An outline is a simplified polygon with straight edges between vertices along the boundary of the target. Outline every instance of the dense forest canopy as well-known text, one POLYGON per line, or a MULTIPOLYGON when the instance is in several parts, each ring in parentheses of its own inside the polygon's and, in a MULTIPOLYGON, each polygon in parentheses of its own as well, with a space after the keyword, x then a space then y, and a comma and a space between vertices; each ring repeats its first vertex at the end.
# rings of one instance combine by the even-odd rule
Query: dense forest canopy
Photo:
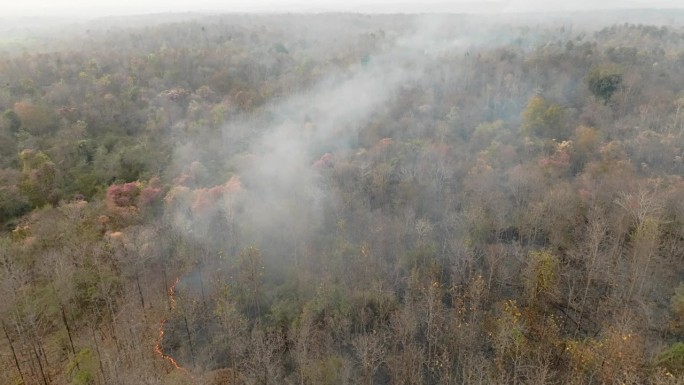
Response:
POLYGON ((678 384, 684 381, 684 18, 682 11, 611 12, 607 22, 585 13, 546 16, 388 15, 170 15, 104 19, 59 26, 0 27, 0 38, 0 384, 678 384))

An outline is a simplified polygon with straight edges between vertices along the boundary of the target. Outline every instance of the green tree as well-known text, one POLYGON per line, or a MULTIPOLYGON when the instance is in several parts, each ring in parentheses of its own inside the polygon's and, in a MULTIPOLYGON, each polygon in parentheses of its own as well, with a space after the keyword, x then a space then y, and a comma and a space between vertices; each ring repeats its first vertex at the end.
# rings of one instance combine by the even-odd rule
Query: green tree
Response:
POLYGON ((600 67, 596 68, 590 72, 587 78, 587 82, 590 90, 595 96, 607 104, 611 97, 620 87, 623 80, 623 73, 616 67, 611 66, 607 67, 600 67))
POLYGON ((78 355, 71 360, 67 365, 66 371, 71 379, 71 385, 87 385, 95 383, 97 375, 97 362, 90 349, 84 349, 79 351, 78 355))
POLYGON ((13 133, 17 133, 21 125, 21 121, 19 117, 15 111, 11 109, 7 109, 2 115, 3 121, 3 125, 5 125, 9 132, 13 133))
POLYGON ((522 131, 527 135, 533 135, 545 138, 565 139, 567 135, 565 132, 565 112, 564 108, 556 104, 550 102, 539 96, 535 96, 531 98, 522 114, 522 131))
POLYGON ((675 289, 675 293, 671 299, 671 310, 675 319, 671 321, 671 328, 679 332, 684 331, 684 283, 680 283, 675 289))
POLYGON ((37 207, 41 207, 47 203, 56 204, 59 198, 56 187, 57 177, 57 168, 47 155, 40 151, 27 149, 22 151, 19 155, 22 167, 22 176, 19 185, 20 190, 28 199, 32 206, 37 207))
POLYGON ((30 207, 27 198, 21 194, 17 185, 20 178, 20 174, 18 171, 9 169, 0 169, 0 224, 12 218, 24 214, 30 207))
POLYGON ((661 367, 665 368, 669 372, 678 375, 684 374, 684 343, 678 342, 663 351, 657 356, 656 360, 656 364, 661 367))
POLYGON ((238 280, 243 287, 245 300, 251 302, 247 307, 251 307, 257 317, 261 316, 260 301, 260 290, 262 285, 263 271, 262 253, 258 248, 251 246, 243 250, 238 257, 238 265, 239 271, 238 280))
POLYGON ((526 267, 523 273, 523 280, 525 284, 525 288, 528 296, 531 301, 535 302, 542 297, 555 296, 558 289, 557 283, 558 279, 558 273, 560 264, 557 256, 546 250, 530 251, 526 267))

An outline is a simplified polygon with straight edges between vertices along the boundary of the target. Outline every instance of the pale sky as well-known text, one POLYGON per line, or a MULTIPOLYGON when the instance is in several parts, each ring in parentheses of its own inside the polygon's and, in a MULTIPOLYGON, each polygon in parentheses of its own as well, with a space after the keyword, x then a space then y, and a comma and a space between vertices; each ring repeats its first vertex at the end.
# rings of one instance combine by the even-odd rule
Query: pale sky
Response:
POLYGON ((233 0, 52 0, 4 0, 0 6, 0 16, 97 16, 202 11, 238 12, 324 12, 403 13, 464 12, 468 13, 495 12, 561 11, 576 10, 589 10, 619 8, 684 8, 684 0, 422 0, 233 0))

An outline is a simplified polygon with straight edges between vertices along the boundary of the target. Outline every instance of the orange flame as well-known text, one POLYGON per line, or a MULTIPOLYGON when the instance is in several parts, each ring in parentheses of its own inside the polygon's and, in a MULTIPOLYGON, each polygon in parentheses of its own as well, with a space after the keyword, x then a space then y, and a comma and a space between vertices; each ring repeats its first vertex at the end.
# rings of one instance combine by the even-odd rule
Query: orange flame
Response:
POLYGON ((185 369, 179 365, 175 359, 171 356, 164 353, 161 347, 161 344, 163 340, 164 332, 164 326, 168 320, 165 319, 160 322, 159 331, 158 341, 154 349, 157 354, 164 359, 168 361, 172 364, 174 368, 179 369, 185 371, 185 369))
MULTIPOLYGON (((187 370, 179 365, 177 361, 171 356, 163 352, 161 345, 163 341, 164 333, 164 327, 168 320, 164 319, 159 323, 158 335, 158 339, 155 345, 154 349, 155 353, 165 360, 171 363, 174 368, 187 372, 187 370)), ((170 305, 172 310, 176 307, 175 295, 175 291, 176 287, 180 281, 180 277, 177 277, 173 285, 168 288, 168 292, 170 305)))
POLYGON ((174 310, 176 305, 175 296, 175 291, 176 287, 180 281, 180 277, 177 277, 173 285, 169 287, 168 292, 170 301, 171 310, 174 310))

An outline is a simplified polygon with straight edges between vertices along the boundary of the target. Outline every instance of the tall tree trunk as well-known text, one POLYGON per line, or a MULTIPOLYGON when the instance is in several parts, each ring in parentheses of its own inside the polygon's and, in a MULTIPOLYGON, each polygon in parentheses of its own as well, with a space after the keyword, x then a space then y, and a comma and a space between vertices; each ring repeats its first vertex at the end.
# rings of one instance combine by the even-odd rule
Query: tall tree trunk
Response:
POLYGON ((163 292, 167 302, 167 307, 170 312, 172 310, 171 297, 169 294, 168 281, 167 277, 166 268, 165 266, 162 266, 163 284, 163 292))
POLYGON ((194 367, 195 365, 195 355, 192 342, 191 337, 187 316, 184 314, 184 318, 185 328, 188 340, 191 357, 193 365, 194 367))
POLYGON ((135 271, 135 275, 137 290, 138 290, 139 298, 142 310, 144 311, 145 309, 145 303, 143 294, 140 283, 139 276, 137 269, 135 271))
POLYGON ((106 383, 106 378, 103 366, 100 350, 97 341, 94 327, 90 324, 91 333, 95 348, 98 359, 99 369, 104 383, 106 383))
POLYGON ((45 363, 46 373, 47 378, 49 383, 51 383, 52 382, 49 371, 50 367, 50 365, 48 361, 47 355, 43 347, 43 345, 41 340, 39 337, 38 341, 38 345, 39 351, 45 363))
POLYGON ((44 384, 47 385, 49 384, 48 380, 47 380, 43 366, 37 351, 34 344, 33 346, 32 344, 32 349, 35 357, 38 363, 40 369, 40 373, 42 377, 44 384))
POLYGON ((60 304, 62 316, 62 319, 66 329, 68 336, 72 353, 75 358, 76 354, 75 349, 71 332, 67 319, 63 305, 60 304))
POLYGON ((13 344, 13 343, 10 337, 5 324, 3 320, 2 323, 2 327, 9 344, 12 354, 16 368, 20 376, 23 385, 25 382, 25 380, 22 372, 20 366, 13 344))

